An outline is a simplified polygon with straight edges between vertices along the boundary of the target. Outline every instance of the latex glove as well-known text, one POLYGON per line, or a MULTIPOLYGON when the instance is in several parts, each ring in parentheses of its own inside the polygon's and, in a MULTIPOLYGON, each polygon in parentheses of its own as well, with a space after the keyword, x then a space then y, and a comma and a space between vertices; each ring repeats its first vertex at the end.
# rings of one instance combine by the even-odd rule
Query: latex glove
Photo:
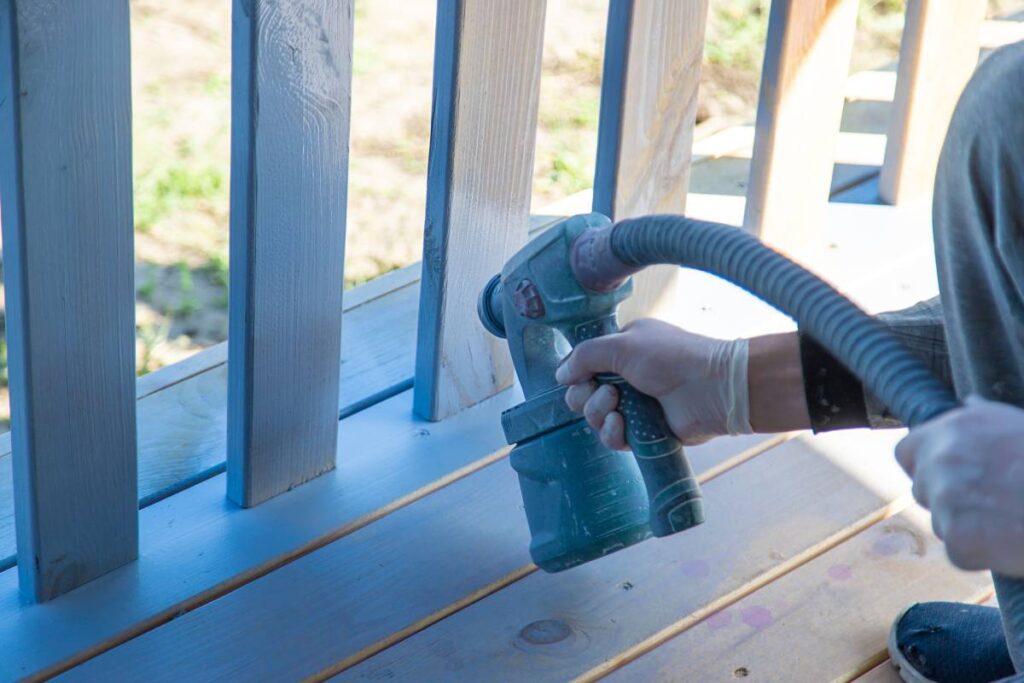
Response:
POLYGON ((747 380, 748 340, 724 341, 689 333, 661 321, 645 319, 634 322, 621 332, 580 343, 564 361, 556 373, 556 381, 569 386, 565 399, 570 408, 582 414, 608 448, 627 450, 622 415, 617 411, 618 391, 608 384, 598 387, 592 378, 599 373, 615 373, 622 376, 637 389, 658 399, 664 410, 669 426, 684 445, 696 445, 719 435, 751 433, 747 380))
POLYGON ((964 406, 912 430, 896 447, 897 461, 913 479, 913 495, 921 505, 931 510, 933 531, 945 542, 947 553, 954 565, 967 570, 988 569, 1007 576, 1024 576, 1024 410, 1005 404, 970 396, 964 406))

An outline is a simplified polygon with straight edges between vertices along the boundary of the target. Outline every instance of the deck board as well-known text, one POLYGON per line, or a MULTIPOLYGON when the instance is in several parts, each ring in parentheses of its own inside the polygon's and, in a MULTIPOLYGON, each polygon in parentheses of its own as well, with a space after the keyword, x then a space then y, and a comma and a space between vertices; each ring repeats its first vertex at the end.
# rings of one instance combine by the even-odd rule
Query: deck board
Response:
MULTIPOLYGON (((516 474, 503 459, 358 532, 322 548, 207 605, 85 663, 62 677, 67 680, 107 680, 120 674, 133 679, 200 681, 231 675, 243 679, 296 680, 348 659, 359 661, 394 639, 394 634, 418 631, 468 602, 485 596, 533 570, 528 553, 529 533, 524 522, 516 474), (273 624, 303 624, 302 629, 267 628, 273 624), (257 660, 247 656, 251 651, 274 654, 257 660)), ((746 450, 753 457, 761 443, 777 441, 777 437, 758 436, 722 440, 692 450, 691 459, 702 472, 721 472, 718 468, 746 450)))
POLYGON ((411 392, 406 392, 341 422, 338 441, 349 455, 330 473, 247 511, 226 501, 224 475, 220 475, 140 511, 140 559, 45 605, 24 608, 18 597, 16 572, 0 572, 0 641, 3 645, 0 680, 16 679, 33 672, 52 674, 169 621, 330 542, 354 532, 484 466, 503 453, 503 438, 497 426, 499 413, 517 399, 510 390, 442 423, 427 423, 411 418, 411 392))
MULTIPOLYGON (((137 387, 139 498, 151 498, 168 488, 226 462, 226 343, 205 350, 179 363, 138 379, 137 387)), ((344 293, 340 393, 342 412, 365 404, 367 399, 412 378, 414 366, 417 304, 419 299, 419 264, 414 264, 344 293)), ((747 181, 754 134, 753 126, 733 126, 695 142, 688 214, 694 217, 740 224, 743 217, 742 193, 747 181)), ((884 136, 843 133, 839 136, 832 191, 845 194, 860 180, 877 173, 884 153, 884 136)), ((1 434, 0 439, 0 573, 4 560, 15 554, 10 465, 10 434, 1 434)), ((873 85, 868 71, 851 78, 851 96, 885 99, 887 90, 873 85)), ((590 196, 585 191, 561 201, 547 213, 576 213, 589 210, 590 196)), ((679 320, 702 313, 689 296, 684 298, 679 320)), ((553 216, 531 216, 531 234, 551 223, 553 216)), ((896 237, 905 246, 904 231, 896 237)), ((872 217, 869 224, 876 225, 879 218, 872 217)), ((832 212, 828 221, 835 222, 836 214, 832 212)))
POLYGON ((890 622, 908 603, 927 600, 972 600, 992 591, 988 573, 951 572, 941 543, 931 534, 928 516, 916 507, 875 525, 805 565, 729 607, 714 613, 673 639, 615 672, 610 681, 726 680, 743 672, 749 681, 804 681, 849 680, 884 659, 890 622))
POLYGON ((443 680, 455 675, 465 680, 491 680, 497 677, 535 681, 566 681, 586 673, 725 595, 757 585, 788 563, 799 562, 822 541, 883 510, 909 487, 907 480, 895 474, 896 465, 886 451, 885 435, 873 435, 874 448, 827 455, 810 448, 806 438, 798 438, 749 461, 705 485, 706 523, 685 533, 645 544, 559 574, 534 573, 339 675, 336 680, 443 680), (853 474, 865 457, 877 456, 869 486, 853 474), (561 637, 544 638, 549 630, 561 637))
MULTIPOLYGON (((851 550, 892 512, 887 503, 906 490, 891 462, 891 443, 865 448, 857 438, 823 447, 818 439, 804 439, 732 469, 706 486, 718 502, 707 525, 674 539, 643 546, 552 578, 523 563, 525 526, 514 478, 503 458, 496 415, 514 399, 509 391, 466 414, 433 426, 411 419, 409 391, 342 422, 342 433, 357 434, 354 459, 339 470, 242 516, 224 503, 222 475, 142 512, 142 561, 60 599, 51 608, 24 610, 13 603, 12 572, 0 572, 0 680, 48 668, 51 674, 99 653, 68 677, 104 672, 124 678, 131 669, 105 669, 113 660, 137 664, 150 678, 197 679, 224 677, 345 673, 339 678, 476 679, 534 675, 540 680, 610 673, 606 660, 699 633, 700 627, 678 631, 678 625, 714 614, 718 606, 762 599, 798 582, 823 560, 851 550), (550 616, 567 620, 570 636, 549 648, 520 638, 524 626, 550 616), (716 579, 686 576, 702 560, 719 562, 716 579), (668 594, 656 587, 681 575, 696 588, 668 594), (389 588, 380 594, 366 591, 372 585, 389 588)), ((934 294, 927 208, 833 205, 828 208, 827 242, 832 246, 815 255, 814 266, 872 310, 897 306, 934 294)), ((223 459, 223 351, 214 348, 139 383, 140 467, 163 485, 223 459)), ((413 266, 346 295, 341 392, 351 406, 412 376, 419 275, 413 266)), ((884 138, 878 129, 891 100, 891 74, 851 79, 850 98, 871 103, 866 109, 848 105, 833 181, 834 201, 875 203, 884 138)), ((690 215, 739 224, 753 129, 737 127, 696 143, 690 215)), ((759 333, 788 325, 748 297, 723 294, 727 287, 702 274, 686 273, 679 319, 695 331, 722 335, 759 333)), ((931 556, 921 581, 943 587, 955 583, 956 573, 931 556)), ((0 559, 4 554, 4 472, 6 435, 0 435, 0 559)), ((794 638, 792 630, 777 629, 776 639, 794 638)), ((787 647, 774 638, 762 651, 787 647)))

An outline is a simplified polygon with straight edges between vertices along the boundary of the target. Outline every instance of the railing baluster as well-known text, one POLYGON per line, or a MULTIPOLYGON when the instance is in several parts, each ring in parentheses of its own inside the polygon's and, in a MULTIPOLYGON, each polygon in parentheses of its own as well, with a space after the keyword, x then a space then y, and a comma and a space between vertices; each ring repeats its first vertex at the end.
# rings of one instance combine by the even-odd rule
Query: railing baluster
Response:
POLYGON ((337 446, 339 362, 344 254, 353 17, 351 0, 234 0, 233 19, 231 238, 228 429, 228 489, 230 498, 242 506, 254 505, 333 468, 337 446))
POLYGON ((838 137, 857 16, 857 0, 773 0, 759 97, 755 140, 744 221, 745 227, 773 245, 788 248, 804 245, 820 235, 830 191, 836 141, 838 137))
POLYGON ((976 67, 980 48, 979 35, 987 4, 984 0, 909 0, 900 52, 897 86, 879 186, 880 197, 886 202, 896 204, 931 192, 939 155, 952 113, 961 92, 976 67))
MULTIPOLYGON (((660 0, 610 0, 602 89, 597 163, 593 209, 617 220, 652 213, 685 213, 708 4, 707 0, 664 2, 660 0)), ((648 269, 636 278, 635 294, 623 305, 623 320, 670 309, 678 268, 663 266, 648 269)))
POLYGON ((0 3, 0 99, 0 189, 2 215, 19 576, 23 593, 28 600, 45 601, 135 559, 138 547, 135 410, 133 255, 129 10, 126 0, 69 3, 5 0, 0 3))
POLYGON ((435 45, 434 88, 423 265, 415 382, 415 410, 422 418, 440 420, 511 385, 512 369, 505 343, 490 336, 479 324, 474 303, 477 292, 527 238, 545 11, 545 0, 498 2, 491 0, 439 0, 435 45))

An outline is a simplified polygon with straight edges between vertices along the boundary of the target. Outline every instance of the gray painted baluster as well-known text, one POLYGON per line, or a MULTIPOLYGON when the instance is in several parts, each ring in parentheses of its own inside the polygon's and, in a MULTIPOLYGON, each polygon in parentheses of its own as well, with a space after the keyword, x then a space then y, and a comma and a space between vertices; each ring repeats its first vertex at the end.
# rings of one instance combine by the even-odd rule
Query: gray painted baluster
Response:
MULTIPOLYGON (((690 172, 708 1, 666 2, 659 0, 611 0, 606 38, 593 209, 617 220, 654 213, 684 213, 690 172)), ((671 312, 677 269, 669 265, 649 268, 635 278, 634 295, 622 306, 621 320, 628 320, 645 315, 671 312)))
POLYGON ((0 1, 0 177, 19 577, 25 598, 43 602, 137 558, 138 545, 135 408, 133 253, 129 10, 127 0, 85 2, 0 1))
POLYGON ((513 373, 505 342, 485 333, 476 317, 475 297, 490 276, 499 271, 507 257, 526 241, 528 226, 546 1, 439 0, 435 44, 434 91, 414 398, 415 413, 430 420, 441 420, 511 385, 513 373))
POLYGON ((340 352, 353 19, 352 0, 235 0, 233 10, 232 142, 228 434, 228 493, 239 505, 252 506, 334 468, 337 443, 340 352))

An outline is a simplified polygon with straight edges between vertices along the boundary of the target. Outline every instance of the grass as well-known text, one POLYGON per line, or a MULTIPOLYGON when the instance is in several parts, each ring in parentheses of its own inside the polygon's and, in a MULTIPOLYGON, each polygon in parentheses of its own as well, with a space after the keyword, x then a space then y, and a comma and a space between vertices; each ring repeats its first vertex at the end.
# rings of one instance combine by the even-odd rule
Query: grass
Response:
MULTIPOLYGON (((226 200, 227 187, 221 170, 213 166, 202 166, 197 168, 181 163, 156 169, 140 178, 136 182, 135 205, 135 230, 145 233, 154 225, 177 211, 194 209, 206 203, 226 200)), ((193 154, 186 143, 180 156, 187 159, 193 154)))
POLYGON ((194 293, 194 286, 192 270, 187 263, 183 261, 179 261, 176 267, 178 271, 180 302, 172 314, 177 317, 188 317, 197 311, 199 307, 199 302, 194 293))

